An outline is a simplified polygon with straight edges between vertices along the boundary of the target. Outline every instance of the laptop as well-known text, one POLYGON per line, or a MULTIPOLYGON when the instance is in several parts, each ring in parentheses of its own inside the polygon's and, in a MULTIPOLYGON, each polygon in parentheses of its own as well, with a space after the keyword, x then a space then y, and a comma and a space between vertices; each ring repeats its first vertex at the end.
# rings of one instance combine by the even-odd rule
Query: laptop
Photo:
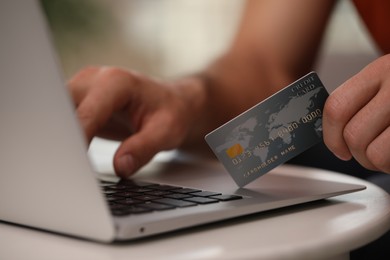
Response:
POLYGON ((200 162, 184 166, 179 162, 165 164, 156 174, 136 174, 132 180, 100 180, 98 175, 93 169, 87 153, 86 140, 76 117, 73 103, 66 88, 44 16, 39 1, 1 0, 0 5, 0 126, 0 221, 90 240, 105 242, 135 239, 279 208, 327 198, 364 189, 362 185, 331 182, 291 176, 287 174, 269 173, 243 188, 238 188, 222 167, 211 166, 200 162))

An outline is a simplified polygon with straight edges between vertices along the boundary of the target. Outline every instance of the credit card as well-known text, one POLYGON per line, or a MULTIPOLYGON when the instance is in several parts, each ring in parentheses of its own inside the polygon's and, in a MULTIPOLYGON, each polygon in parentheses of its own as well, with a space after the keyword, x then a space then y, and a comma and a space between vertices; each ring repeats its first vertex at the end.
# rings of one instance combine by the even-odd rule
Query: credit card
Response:
POLYGON ((318 76, 315 72, 311 72, 236 117, 205 136, 205 140, 239 187, 242 187, 268 172, 279 165, 298 155, 314 145, 322 141, 322 112, 328 93, 318 76))

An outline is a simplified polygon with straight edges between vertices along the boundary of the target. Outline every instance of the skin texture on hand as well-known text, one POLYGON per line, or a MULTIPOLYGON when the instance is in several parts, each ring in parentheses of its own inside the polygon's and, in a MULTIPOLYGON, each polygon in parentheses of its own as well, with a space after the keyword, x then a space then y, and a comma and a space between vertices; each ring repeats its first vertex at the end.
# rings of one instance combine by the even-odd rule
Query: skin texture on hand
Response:
POLYGON ((195 100, 196 84, 187 82, 187 91, 192 94, 192 98, 181 90, 180 86, 173 87, 164 82, 164 84, 135 72, 109 67, 90 67, 81 71, 72 78, 68 84, 76 107, 78 116, 89 143, 94 136, 118 140, 122 142, 114 157, 114 167, 117 174, 122 177, 128 177, 145 164, 159 151, 176 148, 181 145, 183 141, 189 133, 191 125, 196 122, 196 118, 187 116, 191 114, 195 115, 202 98, 199 94, 195 100))
POLYGON ((332 152, 341 159, 348 160, 353 157, 363 166, 368 169, 390 173, 390 62, 390 55, 386 55, 376 60, 370 64, 361 71, 338 88, 329 96, 324 109, 323 123, 324 139, 325 143, 332 152))

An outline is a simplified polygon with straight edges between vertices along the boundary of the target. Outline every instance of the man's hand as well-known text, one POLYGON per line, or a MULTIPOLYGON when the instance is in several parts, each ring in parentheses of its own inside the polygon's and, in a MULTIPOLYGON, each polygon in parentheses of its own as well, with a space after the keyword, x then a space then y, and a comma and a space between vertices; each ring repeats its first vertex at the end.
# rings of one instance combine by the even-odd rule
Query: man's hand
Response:
MULTIPOLYGON (((114 167, 117 174, 122 177, 128 177, 151 159, 154 155, 160 151, 175 148, 181 145, 188 134, 191 126, 194 122, 197 105, 192 99, 197 97, 190 97, 179 87, 172 84, 162 83, 137 73, 117 68, 105 67, 91 67, 81 71, 69 81, 69 87, 76 106, 79 119, 89 142, 96 136, 122 141, 114 157, 114 167)), ((187 89, 191 89, 190 81, 187 89)))
POLYGON ((390 55, 386 55, 374 61, 365 68, 334 91, 329 97, 325 105, 323 121, 324 140, 329 149, 337 156, 341 159, 348 160, 353 157, 363 166, 367 169, 390 173, 390 55))

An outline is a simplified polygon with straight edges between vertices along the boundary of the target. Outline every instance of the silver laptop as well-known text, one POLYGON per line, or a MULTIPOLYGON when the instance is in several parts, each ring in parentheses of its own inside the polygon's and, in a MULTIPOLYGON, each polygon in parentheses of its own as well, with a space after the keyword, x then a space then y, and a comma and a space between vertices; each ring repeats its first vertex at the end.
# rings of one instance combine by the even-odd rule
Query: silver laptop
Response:
POLYGON ((73 104, 65 86, 39 2, 19 0, 0 0, 0 120, 1 124, 0 137, 0 220, 6 222, 92 240, 107 242, 139 238, 259 212, 330 197, 364 189, 361 185, 328 182, 271 173, 266 175, 242 189, 238 189, 228 174, 221 168, 216 169, 199 164, 187 167, 178 167, 173 163, 168 168, 169 172, 157 175, 139 174, 132 180, 121 181, 117 183, 99 180, 92 168, 87 155, 86 141, 76 118, 73 104))

